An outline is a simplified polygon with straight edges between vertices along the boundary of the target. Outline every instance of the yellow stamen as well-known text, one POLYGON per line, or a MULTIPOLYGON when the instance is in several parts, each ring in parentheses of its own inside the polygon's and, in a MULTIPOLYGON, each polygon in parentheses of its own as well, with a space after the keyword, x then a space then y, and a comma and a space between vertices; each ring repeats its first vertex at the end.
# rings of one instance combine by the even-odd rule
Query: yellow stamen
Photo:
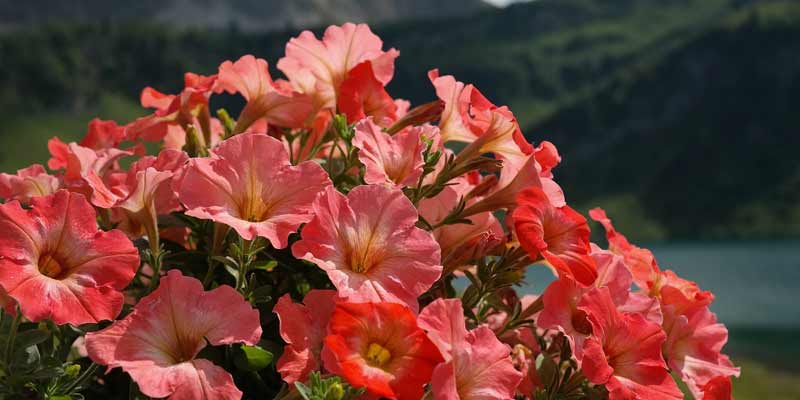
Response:
POLYGON ((391 358, 391 353, 384 347, 379 344, 375 343, 371 343, 368 347, 366 357, 367 361, 373 366, 380 367, 387 363, 391 358))
POLYGON ((38 269, 42 274, 51 278, 56 278, 60 276, 64 270, 60 263, 51 256, 46 254, 40 258, 38 265, 38 269))

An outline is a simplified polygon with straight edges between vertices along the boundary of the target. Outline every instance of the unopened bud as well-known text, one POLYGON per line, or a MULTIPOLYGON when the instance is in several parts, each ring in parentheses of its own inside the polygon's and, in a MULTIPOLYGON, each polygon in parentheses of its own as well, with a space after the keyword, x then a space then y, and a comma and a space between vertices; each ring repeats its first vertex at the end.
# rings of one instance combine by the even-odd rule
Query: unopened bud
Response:
POLYGON ((344 396, 344 388, 340 382, 334 382, 329 388, 325 396, 325 400, 341 400, 344 396))
POLYGON ((410 110, 394 124, 386 130, 388 134, 392 135, 409 126, 416 126, 435 121, 439 119, 445 107, 445 103, 441 100, 437 100, 432 102, 426 103, 416 107, 410 110))
POLYGON ((78 364, 72 364, 67 366, 64 370, 64 372, 65 376, 71 379, 72 379, 76 378, 79 374, 81 370, 81 366, 78 364))

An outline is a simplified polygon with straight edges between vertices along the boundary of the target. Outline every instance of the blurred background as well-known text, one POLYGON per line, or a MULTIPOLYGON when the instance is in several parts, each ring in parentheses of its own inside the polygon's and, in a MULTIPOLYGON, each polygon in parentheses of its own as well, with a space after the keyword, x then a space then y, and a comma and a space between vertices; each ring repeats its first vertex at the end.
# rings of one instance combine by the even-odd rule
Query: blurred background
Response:
MULTIPOLYGON (((81 138, 92 116, 125 123, 146 112, 138 105, 138 95, 146 84, 172 94, 181 88, 183 71, 212 74, 221 61, 250 53, 269 60, 271 69, 283 54, 286 41, 304 28, 318 32, 329 23, 368 22, 385 43, 402 51, 389 93, 419 103, 436 98, 425 73, 432 67, 477 85, 494 103, 510 105, 530 142, 549 140, 556 144, 564 159, 555 172, 572 205, 582 211, 602 205, 629 238, 653 249, 661 264, 715 292, 717 299, 712 308, 732 331, 728 351, 744 371, 733 387, 737 399, 800 399, 800 309, 796 301, 800 286, 800 108, 793 96, 800 92, 800 1, 710 0, 540 0, 527 2, 468 0, 99 0, 0 0, 0 171, 8 172, 48 158, 46 140, 56 135, 67 141, 81 138)), ((552 279, 543 268, 531 270, 526 291, 537 292, 552 279)), ((593 225, 598 241, 602 242, 602 229, 593 225)))

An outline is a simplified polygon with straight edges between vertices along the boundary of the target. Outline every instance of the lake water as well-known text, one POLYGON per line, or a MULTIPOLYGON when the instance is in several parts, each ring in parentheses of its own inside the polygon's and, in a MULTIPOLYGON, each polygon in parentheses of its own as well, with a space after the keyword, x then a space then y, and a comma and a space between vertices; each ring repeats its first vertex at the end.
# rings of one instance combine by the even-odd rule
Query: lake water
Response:
MULTIPOLYGON (((729 326, 761 328, 800 328, 800 241, 757 241, 664 243, 644 245, 653 251, 662 269, 671 269, 682 277, 697 281, 701 288, 714 292, 716 301, 710 306, 718 315, 720 321, 729 326)), ((538 294, 553 278, 549 270, 541 266, 532 266, 527 276, 530 285, 521 291, 538 294)))

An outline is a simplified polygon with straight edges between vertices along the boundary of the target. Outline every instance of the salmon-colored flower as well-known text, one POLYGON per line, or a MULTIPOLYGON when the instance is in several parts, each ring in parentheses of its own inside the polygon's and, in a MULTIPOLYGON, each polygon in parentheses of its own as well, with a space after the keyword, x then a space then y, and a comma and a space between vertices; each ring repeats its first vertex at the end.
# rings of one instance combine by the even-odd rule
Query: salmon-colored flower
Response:
POLYGON ((376 78, 370 61, 366 61, 359 64, 348 73, 347 77, 342 83, 337 105, 340 112, 344 113, 347 117, 348 122, 353 123, 369 116, 374 118, 377 123, 385 127, 397 119, 397 104, 386 91, 383 83, 376 78))
MULTIPOLYGON (((432 232, 441 249, 442 257, 442 263, 446 271, 453 271, 469 262, 485 256, 493 249, 503 243, 505 235, 501 224, 493 214, 489 211, 470 215, 467 219, 469 223, 448 224, 436 228, 432 232)), ((445 187, 439 194, 432 198, 423 199, 419 205, 420 215, 429 223, 435 225, 443 221, 458 204, 461 199, 468 195, 474 186, 466 183, 464 179, 458 179, 459 184, 445 187)))
POLYGON ((612 222, 603 209, 599 208, 595 208, 589 211, 590 217, 596 221, 602 224, 606 231, 606 237, 611 251, 621 255, 625 258, 625 262, 632 274, 635 282, 640 288, 646 290, 653 284, 660 272, 655 258, 651 251, 631 244, 624 235, 615 230, 612 222))
POLYGON ((542 189, 533 187, 523 191, 518 198, 518 206, 513 213, 514 230, 521 245, 535 261, 540 255, 558 272, 559 276, 568 276, 584 286, 592 284, 597 278, 596 263, 589 255, 591 249, 589 243, 589 229, 586 219, 568 206, 558 207, 553 206, 548 197, 542 189))
POLYGON ((132 279, 139 265, 138 252, 121 231, 98 231, 95 211, 82 195, 61 190, 53 195, 32 198, 30 210, 22 209, 17 201, 0 205, 0 266, 0 284, 21 307, 23 315, 32 321, 51 319, 56 323, 77 325, 113 319, 119 314, 123 303, 122 291, 132 279))
POLYGON ((307 96, 287 90, 274 83, 270 75, 267 62, 262 59, 258 59, 251 55, 245 55, 235 62, 226 61, 220 65, 218 78, 215 88, 216 92, 240 93, 248 102, 241 112, 234 129, 234 134, 244 132, 250 125, 259 120, 266 119, 269 123, 290 128, 302 127, 313 111, 311 99, 307 96))
POLYGON ((431 126, 417 127, 410 127, 392 135, 383 132, 382 128, 376 124, 371 117, 356 124, 353 145, 359 150, 358 157, 365 167, 364 179, 366 183, 400 187, 415 186, 418 182, 424 166, 423 153, 426 148, 425 139, 431 140, 437 135, 436 128, 431 126))
POLYGON ((49 195, 54 193, 60 188, 61 184, 58 178, 48 174, 43 166, 38 163, 17 171, 16 175, 0 173, 0 199, 5 199, 6 201, 17 200, 26 205, 32 197, 49 195))
POLYGON ((182 151, 167 149, 159 153, 158 157, 146 156, 136 161, 125 175, 125 182, 115 188, 120 195, 120 200, 114 205, 115 219, 122 223, 118 227, 133 237, 139 237, 147 233, 149 240, 156 240, 158 231, 157 220, 157 215, 164 215, 182 208, 172 186, 173 178, 184 166, 188 160, 188 156, 182 151))
POLYGON ((604 384, 608 390, 610 400, 633 399, 667 399, 674 400, 683 399, 683 395, 669 373, 661 352, 666 336, 660 326, 647 320, 642 315, 620 313, 613 301, 609 289, 604 287, 593 289, 586 293, 578 305, 578 309, 586 313, 591 327, 591 335, 584 341, 581 364, 582 371, 589 381, 595 384, 604 384))
POLYGON ((164 94, 153 88, 148 87, 143 90, 140 97, 140 101, 143 107, 156 109, 153 114, 139 118, 125 127, 125 132, 128 140, 160 141, 169 135, 186 134, 186 130, 191 124, 204 134, 198 136, 198 140, 210 139, 212 135, 211 130, 211 120, 208 105, 212 90, 217 79, 217 75, 203 76, 188 72, 184 76, 184 89, 177 95, 164 94))
POLYGON ((238 343, 254 345, 259 341, 262 331, 259 321, 259 313, 232 288, 224 285, 204 293, 202 285, 197 279, 186 277, 176 270, 172 270, 161 280, 157 289, 139 302, 128 316, 101 331, 88 333, 86 337, 86 346, 90 359, 111 369, 120 367, 131 376, 145 395, 158 398, 167 397, 174 400, 213 399, 240 399, 243 393, 235 386, 231 374, 207 360, 196 358, 199 352, 208 344, 217 346, 238 343))
POLYGON ((500 400, 513 399, 517 387, 522 379, 522 374, 516 370, 510 357, 511 348, 498 340, 493 331, 486 326, 482 326, 468 332, 466 329, 461 302, 457 299, 437 299, 422 310, 418 319, 419 326, 426 331, 433 342, 439 348, 446 361, 438 365, 433 373, 431 385, 435 400, 469 400, 496 399, 500 400))
POLYGON ((573 353, 579 356, 582 352, 583 342, 591 333, 591 326, 585 312, 578 309, 578 304, 584 294, 592 288, 607 287, 613 302, 618 307, 625 305, 628 300, 632 280, 630 273, 624 265, 622 257, 592 245, 592 258, 596 261, 598 276, 589 288, 584 287, 568 276, 562 277, 550 284, 542 294, 543 308, 537 317, 537 327, 544 329, 557 329, 565 334, 570 342, 573 353))
POLYGON ((245 239, 250 240, 258 236, 267 238, 275 248, 287 247, 288 236, 312 218, 312 201, 331 183, 325 171, 317 164, 310 161, 294 166, 290 164, 286 150, 280 141, 262 134, 242 134, 224 141, 212 151, 211 158, 199 158, 191 160, 179 185, 179 198, 187 209, 186 214, 197 218, 213 220, 232 227, 245 239))
POLYGON ((739 376, 739 368, 734 367, 729 358, 720 352, 728 339, 728 332, 724 325, 717 322, 716 315, 705 306, 691 311, 688 315, 674 315, 673 307, 666 305, 664 316, 664 328, 667 332, 667 340, 663 347, 668 364, 681 378, 687 385, 696 398, 702 398, 703 388, 717 378, 728 378, 732 376, 739 376))
POLYGON ((702 389, 702 393, 703 395, 702 400, 733 400, 732 391, 732 386, 730 377, 718 376, 707 383, 702 389))
POLYGON ((118 162, 121 158, 133 155, 133 152, 113 148, 98 150, 94 150, 71 142, 67 147, 67 162, 64 177, 64 183, 66 188, 71 191, 83 194, 94 206, 101 208, 111 208, 119 199, 119 194, 112 190, 109 180, 112 174, 118 173, 118 162))
POLYGON ((291 246, 294 256, 314 263, 327 272, 328 276, 337 289, 341 297, 353 302, 382 301, 397 302, 408 305, 414 310, 418 308, 417 297, 429 289, 441 275, 440 249, 430 233, 416 227, 418 216, 416 209, 400 190, 375 185, 357 186, 346 197, 331 187, 314 203, 313 211, 314 217, 301 231, 302 239, 291 246))
POLYGON ((337 298, 336 291, 314 289, 307 293, 302 304, 292 302, 289 295, 282 296, 273 309, 280 321, 280 336, 286 343, 283 354, 277 362, 276 367, 282 378, 290 385, 297 381, 303 381, 308 377, 309 373, 320 368, 322 364, 321 356, 323 341, 327 331, 327 327, 335 306, 337 298))
POLYGON ((330 320, 323 353, 324 364, 326 369, 345 378, 353 387, 366 387, 368 399, 386 398, 404 400, 415 400, 423 397, 424 385, 429 382, 435 366, 442 361, 442 356, 423 330, 418 327, 415 316, 409 308, 395 303, 350 303, 340 302, 336 306, 330 320))
MULTIPOLYGON (((109 120, 101 120, 96 118, 89 121, 87 133, 78 145, 97 151, 118 148, 122 142, 126 139, 125 126, 119 126, 116 122, 109 120)), ((48 148, 52 156, 48 161, 48 168, 55 170, 67 167, 69 150, 68 145, 56 137, 48 140, 48 148)), ((144 154, 144 148, 140 146, 135 146, 127 150, 137 154, 144 154)))
POLYGON ((278 61, 277 66, 289 79, 295 90, 312 96, 318 108, 334 108, 343 82, 347 79, 349 72, 364 61, 370 61, 375 79, 385 86, 390 81, 394 73, 394 61, 400 53, 394 49, 383 51, 381 39, 373 33, 367 25, 347 23, 341 26, 331 26, 326 29, 322 40, 318 40, 312 32, 304 31, 297 37, 290 40, 286 46, 286 56, 278 61))

